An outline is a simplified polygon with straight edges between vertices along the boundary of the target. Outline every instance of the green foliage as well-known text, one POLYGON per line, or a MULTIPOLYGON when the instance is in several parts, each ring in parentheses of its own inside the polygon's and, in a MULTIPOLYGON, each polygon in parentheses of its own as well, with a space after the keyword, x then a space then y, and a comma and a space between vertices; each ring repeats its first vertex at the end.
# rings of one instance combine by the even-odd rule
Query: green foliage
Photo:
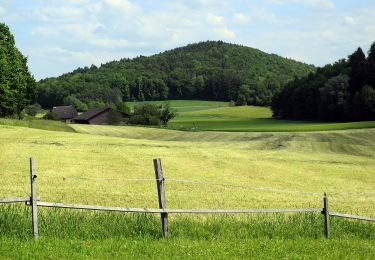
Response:
POLYGON ((147 103, 142 103, 138 105, 134 106, 134 111, 130 119, 130 123, 132 124, 143 125, 159 125, 160 123, 160 118, 159 120, 160 114, 159 107, 156 105, 151 103, 145 102, 147 103))
POLYGON ((38 102, 44 107, 50 108, 63 103, 67 97, 73 95, 90 108, 92 101, 115 104, 122 101, 143 101, 173 99, 195 99, 229 101, 238 99, 240 85, 248 85, 252 91, 251 99, 247 100, 247 104, 269 105, 274 92, 282 85, 297 77, 302 77, 313 71, 314 67, 275 55, 270 55, 255 49, 238 45, 225 43, 220 41, 208 41, 185 46, 148 57, 142 56, 132 59, 124 59, 103 64, 98 69, 96 66, 81 68, 56 78, 48 78, 40 81, 38 85, 38 102))
POLYGON ((37 103, 30 105, 25 107, 24 110, 25 111, 27 115, 35 117, 34 116, 38 113, 42 111, 42 110, 41 106, 37 103))
POLYGON ((64 104, 66 105, 70 105, 74 107, 77 111, 83 112, 88 110, 88 105, 80 100, 74 95, 70 95, 65 98, 64 99, 64 104))
POLYGON ((59 120, 58 115, 54 112, 50 111, 48 112, 44 115, 43 119, 50 120, 59 120))
POLYGON ((147 125, 158 125, 162 124, 166 126, 170 120, 174 118, 176 114, 175 110, 171 108, 170 103, 165 103, 162 105, 158 105, 153 103, 145 102, 134 106, 134 111, 130 119, 130 124, 147 125))
POLYGON ((339 75, 329 79, 322 88, 319 89, 320 93, 320 99, 319 110, 320 118, 324 118, 332 120, 344 120, 348 112, 348 101, 349 97, 348 86, 349 86, 348 79, 349 79, 347 75, 339 75))
POLYGON ((33 102, 36 96, 36 83, 29 71, 27 65, 27 60, 16 47, 14 38, 9 29, 4 23, 0 23, 0 116, 11 116, 16 115, 21 119, 21 113, 25 107, 33 102))
POLYGON ((375 71, 375 41, 370 48, 368 57, 366 58, 361 48, 358 48, 354 53, 349 56, 348 60, 341 60, 332 65, 327 65, 322 68, 318 68, 315 74, 311 74, 307 77, 301 79, 297 79, 290 83, 273 97, 272 104, 273 116, 278 118, 289 119, 321 119, 335 121, 375 120, 375 111, 373 108, 373 94, 375 90, 375 83, 374 79, 375 71))
POLYGON ((125 114, 130 114, 131 111, 129 106, 124 102, 119 102, 121 103, 117 103, 116 106, 117 111, 118 111, 125 114))
POLYGON ((168 122, 172 119, 176 117, 176 115, 177 115, 175 110, 171 108, 169 101, 162 106, 160 108, 160 115, 159 117, 161 121, 164 126, 167 126, 168 122))

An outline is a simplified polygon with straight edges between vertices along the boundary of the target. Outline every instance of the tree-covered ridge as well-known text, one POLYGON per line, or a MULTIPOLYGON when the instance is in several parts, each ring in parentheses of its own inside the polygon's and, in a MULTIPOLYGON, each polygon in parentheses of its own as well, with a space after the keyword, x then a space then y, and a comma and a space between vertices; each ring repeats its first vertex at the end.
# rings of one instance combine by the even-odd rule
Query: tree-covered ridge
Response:
POLYGON ((272 103, 272 108, 274 117, 289 119, 319 119, 335 121, 375 120, 375 41, 368 52, 367 58, 360 47, 352 54, 347 59, 343 59, 335 63, 317 69, 316 73, 311 73, 307 77, 294 80, 285 86, 282 91, 274 96, 272 103))
POLYGON ((16 116, 21 117, 21 111, 35 99, 36 95, 36 83, 28 69, 27 62, 27 58, 23 56, 21 52, 16 48, 14 37, 10 31, 8 26, 3 23, 0 23, 0 117, 9 116, 16 116))
POLYGON ((55 105, 68 104, 75 105, 80 111, 101 103, 116 103, 121 101, 138 100, 189 99, 199 99, 228 101, 232 100, 241 103, 264 105, 270 104, 273 94, 284 84, 295 78, 304 76, 313 71, 315 67, 271 54, 267 54, 259 50, 243 46, 216 41, 207 41, 178 48, 148 57, 142 56, 132 59, 124 59, 103 64, 98 68, 93 65, 89 68, 80 68, 56 78, 47 78, 39 82, 39 89, 38 102, 44 107, 51 107, 55 105))

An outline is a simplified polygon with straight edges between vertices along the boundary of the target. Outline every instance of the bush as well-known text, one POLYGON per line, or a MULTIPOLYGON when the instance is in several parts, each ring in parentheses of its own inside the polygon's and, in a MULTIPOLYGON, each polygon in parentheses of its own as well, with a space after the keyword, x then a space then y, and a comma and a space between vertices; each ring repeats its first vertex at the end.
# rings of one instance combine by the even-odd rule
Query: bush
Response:
POLYGON ((51 111, 50 111, 44 115, 43 119, 52 120, 59 120, 58 115, 55 113, 51 111))
POLYGON ((42 110, 41 106, 37 103, 35 103, 35 104, 27 106, 24 110, 27 115, 32 116, 34 117, 35 115, 41 111, 42 111, 42 110))
POLYGON ((151 125, 159 125, 160 123, 160 119, 159 121, 160 116, 160 112, 158 106, 154 104, 148 103, 142 103, 140 104, 135 106, 133 114, 130 120, 130 123, 134 124, 151 125), (158 118, 158 120, 155 119, 158 118))
POLYGON ((174 118, 176 115, 176 114, 175 110, 171 109, 170 104, 171 103, 166 103, 160 107, 160 114, 159 118, 162 123, 162 124, 166 126, 170 120, 174 118))
POLYGON ((130 112, 130 107, 125 104, 127 103, 123 102, 118 102, 120 103, 116 103, 116 107, 117 111, 122 112, 120 113, 130 114, 131 110, 130 112))

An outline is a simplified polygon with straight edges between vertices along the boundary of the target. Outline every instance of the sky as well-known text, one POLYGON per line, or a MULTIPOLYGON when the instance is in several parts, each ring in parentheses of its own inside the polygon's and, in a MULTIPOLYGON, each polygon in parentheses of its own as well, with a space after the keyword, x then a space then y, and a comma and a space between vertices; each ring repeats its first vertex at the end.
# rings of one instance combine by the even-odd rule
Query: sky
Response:
POLYGON ((375 0, 369 0, 257 0, 138 0, 0 0, 0 21, 8 25, 15 37, 17 46, 27 58, 30 70, 37 80, 47 77, 57 76, 80 67, 95 65, 99 66, 104 63, 123 58, 131 58, 141 55, 151 55, 199 41, 218 40, 253 47, 269 53, 273 53, 317 66, 321 66, 346 57, 361 46, 366 53, 375 38, 375 0))

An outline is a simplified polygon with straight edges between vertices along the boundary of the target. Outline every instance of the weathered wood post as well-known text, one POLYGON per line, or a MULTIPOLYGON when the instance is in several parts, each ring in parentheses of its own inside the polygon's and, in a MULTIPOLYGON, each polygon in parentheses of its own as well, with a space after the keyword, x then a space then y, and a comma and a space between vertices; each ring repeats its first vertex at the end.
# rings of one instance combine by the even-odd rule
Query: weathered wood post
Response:
POLYGON ((36 180, 37 176, 36 175, 35 164, 35 160, 34 158, 30 158, 30 172, 31 190, 30 203, 32 210, 32 221, 33 235, 35 240, 39 239, 38 238, 38 226, 37 207, 37 199, 36 180))
POLYGON ((326 238, 329 238, 330 232, 330 225, 329 214, 329 210, 328 197, 326 193, 324 193, 324 207, 323 211, 325 223, 325 234, 326 238))
MULTIPOLYGON (((154 164, 154 168, 155 172, 156 180, 158 195, 159 208, 165 211, 167 206, 166 203, 165 193, 164 180, 162 167, 160 158, 158 158, 153 160, 154 164)), ((162 229, 163 235, 166 239, 169 235, 168 230, 168 213, 164 212, 162 214, 161 212, 162 229)))

